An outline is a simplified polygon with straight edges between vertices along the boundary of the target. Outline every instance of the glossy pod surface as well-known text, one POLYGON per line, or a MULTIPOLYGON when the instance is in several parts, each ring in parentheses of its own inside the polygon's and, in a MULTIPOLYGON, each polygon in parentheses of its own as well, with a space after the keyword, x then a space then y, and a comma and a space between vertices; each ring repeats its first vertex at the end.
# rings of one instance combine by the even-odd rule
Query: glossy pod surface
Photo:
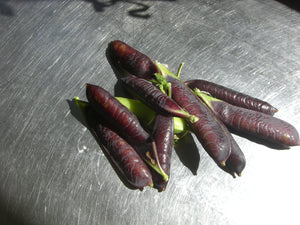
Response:
POLYGON ((87 98, 91 105, 91 107, 107 120, 121 135, 123 137, 131 144, 135 145, 139 145, 143 144, 149 140, 150 136, 143 128, 138 119, 130 110, 123 105, 115 98, 108 92, 102 88, 102 87, 90 84, 86 84, 86 94, 87 98))
POLYGON ((244 154, 235 140, 231 134, 230 133, 231 149, 231 153, 228 159, 227 159, 225 167, 223 167, 224 170, 231 174, 234 178, 236 173, 239 176, 241 176, 242 172, 244 169, 246 165, 246 159, 244 154))
POLYGON ((99 143, 109 159, 114 165, 118 171, 126 180, 130 184, 134 187, 140 189, 146 186, 153 186, 152 176, 150 170, 131 145, 130 145, 121 137, 115 132, 108 127, 104 122, 97 119, 97 115, 89 107, 87 114, 87 122, 92 133, 99 143))
MULTIPOLYGON (((170 173, 171 159, 174 141, 174 121, 173 117, 157 114, 155 120, 152 136, 155 142, 156 142, 158 158, 161 166, 165 172, 169 177, 170 173)), ((167 181, 164 181, 161 177, 155 176, 153 177, 154 187, 156 188, 160 191, 166 190, 165 189, 167 185, 167 181)))
POLYGON ((290 124, 282 120, 272 116, 259 112, 235 106, 230 104, 223 101, 211 101, 211 107, 216 114, 219 119, 223 121, 225 125, 237 131, 240 131, 244 133, 249 134, 276 144, 291 146, 295 146, 300 144, 299 139, 299 135, 296 129, 290 124))
POLYGON ((149 107, 158 113, 170 116, 184 117, 188 117, 190 115, 182 109, 173 99, 169 97, 154 85, 150 82, 144 79, 134 76, 130 76, 121 78, 122 83, 133 95, 137 95, 140 100, 149 107))
POLYGON ((111 60, 113 64, 122 74, 123 71, 125 76, 129 74, 134 75, 146 79, 151 79, 155 78, 154 73, 160 72, 156 66, 149 57, 130 46, 123 42, 118 40, 116 40, 109 43, 108 49, 108 53, 111 60))
POLYGON ((94 85, 90 84, 86 84, 86 94, 89 102, 92 108, 108 122, 114 131, 115 131, 131 145, 132 145, 137 152, 143 159, 145 161, 159 173, 162 175, 165 180, 168 180, 168 177, 161 168, 158 159, 156 149, 156 145, 150 136, 144 129, 140 123, 137 117, 127 108, 123 105, 114 97, 108 92, 99 86, 94 85))
POLYGON ((197 96, 180 80, 170 76, 165 79, 171 83, 172 91, 172 98, 184 109, 192 115, 194 115, 200 119, 198 121, 190 124, 193 131, 204 148, 209 155, 220 165, 224 165, 229 156, 231 151, 231 147, 230 140, 219 121, 213 114, 209 108, 202 102, 200 102, 197 96))
POLYGON ((220 123, 224 131, 227 135, 229 138, 231 146, 231 151, 229 156, 227 160, 226 161, 226 165, 224 166, 220 166, 220 168, 232 175, 235 179, 236 176, 235 175, 241 176, 242 172, 244 169, 246 165, 246 159, 244 154, 240 147, 230 132, 227 128, 224 123, 220 123))
POLYGON ((226 87, 205 80, 195 79, 194 80, 190 80, 185 82, 191 89, 197 88, 201 91, 207 92, 212 96, 218 99, 223 100, 231 104, 245 108, 246 108, 272 115, 278 111, 277 109, 268 103, 259 99, 250 96, 226 87))

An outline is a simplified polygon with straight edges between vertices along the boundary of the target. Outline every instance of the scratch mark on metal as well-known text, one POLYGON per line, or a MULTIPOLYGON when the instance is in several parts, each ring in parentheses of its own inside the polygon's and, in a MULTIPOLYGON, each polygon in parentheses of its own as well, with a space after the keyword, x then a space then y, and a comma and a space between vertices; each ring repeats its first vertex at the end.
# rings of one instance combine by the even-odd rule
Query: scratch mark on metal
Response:
POLYGON ((47 69, 48 70, 49 70, 60 60, 62 56, 60 54, 56 59, 47 69))
POLYGON ((81 212, 81 208, 79 208, 78 216, 77 223, 79 225, 80 223, 81 212))

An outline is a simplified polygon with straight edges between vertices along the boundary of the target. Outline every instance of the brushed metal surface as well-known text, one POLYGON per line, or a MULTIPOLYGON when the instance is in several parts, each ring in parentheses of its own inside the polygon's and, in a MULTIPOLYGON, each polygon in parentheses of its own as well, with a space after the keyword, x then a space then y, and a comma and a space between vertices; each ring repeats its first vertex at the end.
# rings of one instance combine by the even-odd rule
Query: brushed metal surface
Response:
POLYGON ((299 169, 300 147, 294 147, 286 151, 275 150, 235 135, 236 139, 246 156, 247 164, 241 178, 234 179, 216 166, 193 136, 194 142, 173 153, 170 182, 165 192, 159 194, 155 189, 145 188, 142 192, 129 189, 121 182, 90 133, 78 119, 78 112, 70 100, 75 96, 85 99, 85 82, 99 84, 113 94, 121 95, 117 81, 104 53, 109 41, 119 39, 129 43, 155 60, 168 64, 174 73, 181 62, 185 63, 181 77, 185 80, 198 77, 212 81, 268 101, 279 109, 276 116, 291 123, 300 131, 300 17, 298 12, 274 0, 222 1, 211 0, 145 1, 41 1, 0 1, 0 91, 1 95, 0 182, 0 214, 1 224, 57 225, 74 224, 128 224, 132 225, 153 224, 159 225, 204 224, 232 225, 249 224, 299 224, 298 209, 300 185, 298 181, 299 169), (195 144, 199 150, 194 149, 195 144))

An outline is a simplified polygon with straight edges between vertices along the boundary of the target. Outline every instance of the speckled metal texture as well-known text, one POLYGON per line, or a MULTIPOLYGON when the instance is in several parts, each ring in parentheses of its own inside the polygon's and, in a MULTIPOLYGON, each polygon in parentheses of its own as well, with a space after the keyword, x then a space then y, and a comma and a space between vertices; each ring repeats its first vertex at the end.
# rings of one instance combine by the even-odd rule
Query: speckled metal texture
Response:
POLYGON ((275 116, 287 121, 300 130, 300 16, 297 11, 275 0, 256 0, 238 1, 234 0, 114 1, 37 1, 0 1, 0 107, 1 126, 0 131, 0 224, 53 225, 77 224, 94 225, 100 224, 137 225, 198 225, 299 224, 299 169, 300 147, 293 147, 289 150, 276 150, 235 135, 236 140, 245 154, 247 165, 241 177, 235 179, 216 166, 192 134, 182 148, 175 149, 172 158, 170 181, 165 192, 160 193, 148 187, 141 191, 128 189, 118 177, 91 134, 80 121, 80 114, 71 100, 75 96, 85 99, 85 83, 98 84, 113 94, 120 96, 124 94, 108 61, 105 52, 109 41, 119 39, 133 46, 153 59, 168 64, 171 71, 175 72, 181 62, 185 63, 180 77, 184 80, 201 78, 226 86, 267 101, 279 109, 275 116))

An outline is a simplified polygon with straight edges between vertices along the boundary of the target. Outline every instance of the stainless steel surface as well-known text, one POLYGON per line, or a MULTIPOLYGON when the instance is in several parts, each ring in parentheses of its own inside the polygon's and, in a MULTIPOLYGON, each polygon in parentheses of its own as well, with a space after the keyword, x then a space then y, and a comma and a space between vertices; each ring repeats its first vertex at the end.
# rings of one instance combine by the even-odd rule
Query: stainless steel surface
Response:
MULTIPOLYGON (((121 182, 90 133, 78 120, 76 111, 69 101, 75 96, 85 99, 85 82, 99 84, 113 94, 121 94, 116 85, 116 78, 107 60, 105 52, 108 42, 115 39, 123 40, 148 55, 154 60, 169 64, 174 73, 181 62, 185 62, 181 77, 186 80, 199 77, 224 85, 268 101, 280 110, 275 116, 292 123, 300 132, 300 17, 298 12, 277 1, 272 0, 222 1, 209 0, 205 1, 192 0, 164 1, 112 1, 104 4, 99 1, 0 1, 0 46, 1 102, 0 197, 0 217, 3 224, 55 225, 76 224, 128 224, 132 225, 153 224, 173 225, 178 224, 223 224, 227 225, 254 224, 299 224, 299 170, 300 147, 293 147, 287 151, 275 150, 235 135, 237 141, 246 155, 247 164, 241 178, 234 179, 218 168, 195 139, 200 155, 200 162, 185 161, 179 152, 173 154, 170 181, 166 191, 161 193, 146 187, 142 192, 129 189, 121 182), (191 167, 197 168, 197 175, 193 175, 191 167)), ((197 159, 197 152, 188 152, 197 159)))

